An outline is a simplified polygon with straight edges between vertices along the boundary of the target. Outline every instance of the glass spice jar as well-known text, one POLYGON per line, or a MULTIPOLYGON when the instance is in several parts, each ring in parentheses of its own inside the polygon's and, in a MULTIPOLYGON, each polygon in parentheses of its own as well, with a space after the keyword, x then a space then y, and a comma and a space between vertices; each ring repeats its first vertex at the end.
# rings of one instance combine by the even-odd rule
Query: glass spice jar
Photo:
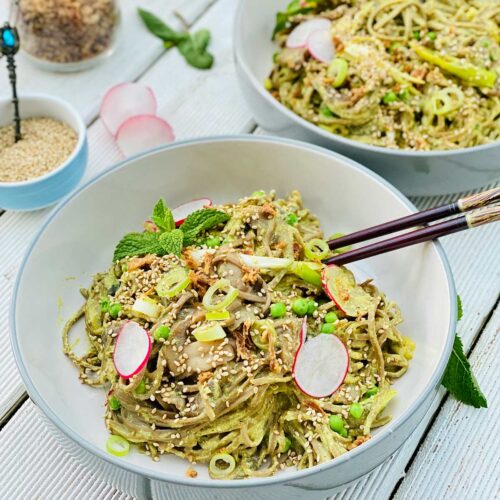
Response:
POLYGON ((21 48, 31 59, 44 69, 55 71, 79 71, 93 66, 111 54, 115 46, 120 23, 120 12, 117 0, 17 0, 17 26, 20 34, 21 48))

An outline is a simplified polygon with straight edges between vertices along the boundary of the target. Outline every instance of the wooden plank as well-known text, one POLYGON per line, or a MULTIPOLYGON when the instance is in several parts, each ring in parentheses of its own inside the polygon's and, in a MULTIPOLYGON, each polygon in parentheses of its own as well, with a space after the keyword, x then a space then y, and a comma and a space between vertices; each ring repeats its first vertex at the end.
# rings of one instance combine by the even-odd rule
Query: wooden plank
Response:
POLYGON ((67 451, 62 448, 53 433, 55 429, 39 415, 39 411, 31 401, 27 401, 0 433, 0 464, 2 464, 2 476, 0 480, 0 498, 13 500, 22 499, 79 500, 134 500, 131 496, 117 490, 100 479, 98 473, 90 471, 82 465, 67 451))
POLYGON ((489 403, 488 409, 477 410, 463 405, 452 399, 448 398, 395 495, 395 500, 404 500, 428 498, 454 499, 480 499, 487 500, 497 498, 500 487, 500 462, 498 453, 500 426, 498 417, 500 409, 500 393, 498 389, 498 374, 500 354, 500 305, 493 315, 470 356, 470 361, 489 403))

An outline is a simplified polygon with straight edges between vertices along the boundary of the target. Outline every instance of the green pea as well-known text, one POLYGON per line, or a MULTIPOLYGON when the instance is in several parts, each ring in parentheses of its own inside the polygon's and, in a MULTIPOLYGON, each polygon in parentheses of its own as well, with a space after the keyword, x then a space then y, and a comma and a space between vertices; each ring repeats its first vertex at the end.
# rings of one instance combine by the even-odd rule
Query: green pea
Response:
POLYGON ((331 429, 336 432, 340 434, 344 432, 346 432, 344 426, 344 421, 343 419, 340 415, 336 414, 332 414, 329 418, 329 424, 331 429))
POLYGON ((146 385, 144 380, 141 380, 140 384, 139 384, 135 390, 136 393, 141 395, 146 393, 146 385))
POLYGON ((324 105, 323 104, 320 108, 320 112, 323 116, 328 117, 333 117, 334 115, 330 108, 328 106, 324 105))
POLYGON ((270 78, 266 78, 264 81, 264 86, 266 89, 267 90, 272 90, 273 88, 273 84, 271 79, 270 78))
POLYGON ((212 236, 214 237, 210 237, 205 241, 205 245, 209 248, 212 248, 217 247, 221 245, 221 241, 220 237, 212 236))
POLYGON ((291 213, 287 215, 285 221, 290 225, 294 225, 296 224, 298 220, 298 216, 295 214, 291 213))
POLYGON ((114 411, 116 411, 120 409, 121 408, 121 404, 119 400, 113 395, 111 395, 108 399, 108 404, 110 409, 114 411))
POLYGON ((109 311, 110 303, 109 299, 107 298, 100 300, 100 308, 102 312, 107 312, 109 311))
POLYGON ((110 316, 114 319, 118 318, 120 311, 121 313, 122 307, 120 303, 113 303, 115 304, 111 304, 109 308, 109 312, 110 316))
POLYGON ((161 339, 168 339, 171 331, 169 327, 165 325, 161 325, 156 328, 154 332, 154 336, 155 340, 159 341, 161 339))
POLYGON ((312 315, 316 310, 318 306, 318 303, 313 300, 309 300, 308 302, 307 313, 308 315, 312 315))
POLYGON ((490 44, 488 40, 484 40, 481 45, 482 45, 483 48, 488 48, 490 44))
POLYGON ((330 312, 329 312, 325 315, 324 320, 327 323, 335 323, 338 319, 338 317, 336 313, 332 311, 330 312))
POLYGON ((291 441, 288 437, 285 437, 285 445, 283 451, 283 453, 287 453, 291 447, 292 442, 291 441))
POLYGON ((410 96, 410 92, 409 92, 408 88, 404 88, 398 93, 398 97, 403 100, 407 100, 410 96))
POLYGON ((416 30, 412 32, 412 35, 414 39, 419 40, 421 39, 421 35, 419 30, 416 30))
POLYGON ((333 333, 335 329, 335 325, 332 323, 323 323, 321 327, 321 333, 330 334, 332 334, 333 333))
POLYGON ((436 40, 437 36, 435 32, 431 31, 429 32, 428 32, 426 36, 428 36, 426 37, 432 41, 436 40))
POLYGON ((281 318, 285 316, 286 314, 286 307, 284 303, 275 303, 270 306, 270 310, 272 318, 281 318))
POLYGON ((304 316, 308 313, 309 301, 310 300, 304 299, 296 299, 292 304, 292 311, 298 316, 304 316))
POLYGON ((368 398, 373 396, 377 394, 379 392, 379 388, 377 386, 373 386, 373 387, 366 391, 364 395, 364 397, 368 398))
POLYGON ((251 197, 261 197, 266 195, 265 191, 263 190, 256 190, 258 191, 254 191, 251 195, 251 197))
POLYGON ((358 419, 363 415, 364 410, 362 405, 358 403, 355 403, 350 406, 349 411, 350 414, 353 418, 358 419))
POLYGON ((388 91, 383 97, 383 99, 382 99, 385 104, 388 104, 397 100, 397 96, 396 95, 393 91, 388 91))

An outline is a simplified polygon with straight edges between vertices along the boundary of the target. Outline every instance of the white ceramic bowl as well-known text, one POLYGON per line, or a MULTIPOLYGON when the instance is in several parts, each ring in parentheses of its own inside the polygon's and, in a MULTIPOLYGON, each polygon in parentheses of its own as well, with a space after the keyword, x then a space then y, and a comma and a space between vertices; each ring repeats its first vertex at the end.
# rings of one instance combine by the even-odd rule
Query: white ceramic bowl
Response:
POLYGON ((456 323, 456 298, 452 276, 441 246, 437 243, 428 243, 366 260, 360 265, 402 309, 405 317, 402 332, 417 341, 416 353, 408 373, 395 384, 399 393, 388 409, 395 419, 377 432, 369 442, 335 460, 300 472, 290 469, 273 477, 231 481, 211 480, 204 465, 195 465, 199 477, 191 479, 184 476, 189 463, 172 456, 165 456, 157 463, 134 451, 122 459, 105 453, 106 430, 103 422, 105 392, 79 384, 76 369, 61 351, 61 317, 67 318, 83 303, 78 288, 89 285, 92 274, 107 269, 111 262, 114 246, 125 233, 138 229, 158 198, 164 197, 171 207, 193 198, 208 196, 216 202, 235 200, 257 189, 277 189, 280 196, 296 188, 301 190, 306 204, 319 216, 327 233, 352 231, 414 212, 414 207, 399 192, 371 171, 332 152, 302 143, 282 139, 242 137, 204 139, 175 143, 128 160, 112 168, 75 192, 54 211, 33 242, 21 267, 14 292, 11 313, 12 344, 19 369, 30 395, 53 423, 82 448, 65 441, 66 446, 119 487, 140 496, 140 476, 152 478, 155 491, 162 492, 160 498, 205 498, 209 491, 218 498, 300 498, 307 491, 308 498, 325 497, 330 491, 358 478, 374 468, 394 452, 408 437, 423 417, 437 389, 451 349, 456 323))
POLYGON ((383 176, 408 195, 425 196, 463 191, 500 180, 500 142, 464 149, 449 151, 415 152, 373 146, 348 139, 325 131, 297 115, 273 98, 262 84, 271 71, 273 53, 277 51, 277 46, 271 39, 277 12, 285 10, 290 0, 240 0, 234 28, 234 46, 235 60, 241 89, 258 124, 267 131, 277 135, 298 139, 329 148, 356 160, 383 176))

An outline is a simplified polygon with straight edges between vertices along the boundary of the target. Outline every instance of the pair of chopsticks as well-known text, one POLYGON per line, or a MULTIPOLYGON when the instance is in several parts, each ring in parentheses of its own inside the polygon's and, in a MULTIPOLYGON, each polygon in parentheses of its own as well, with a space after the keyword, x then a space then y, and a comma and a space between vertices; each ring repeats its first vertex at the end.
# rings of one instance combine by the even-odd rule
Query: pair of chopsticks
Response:
POLYGON ((333 256, 323 261, 327 265, 342 265, 437 238, 492 222, 500 221, 500 187, 459 199, 456 202, 432 208, 401 218, 362 230, 328 241, 329 248, 333 250, 410 228, 418 225, 425 224, 461 213, 465 214, 446 221, 425 227, 353 250, 333 256))

